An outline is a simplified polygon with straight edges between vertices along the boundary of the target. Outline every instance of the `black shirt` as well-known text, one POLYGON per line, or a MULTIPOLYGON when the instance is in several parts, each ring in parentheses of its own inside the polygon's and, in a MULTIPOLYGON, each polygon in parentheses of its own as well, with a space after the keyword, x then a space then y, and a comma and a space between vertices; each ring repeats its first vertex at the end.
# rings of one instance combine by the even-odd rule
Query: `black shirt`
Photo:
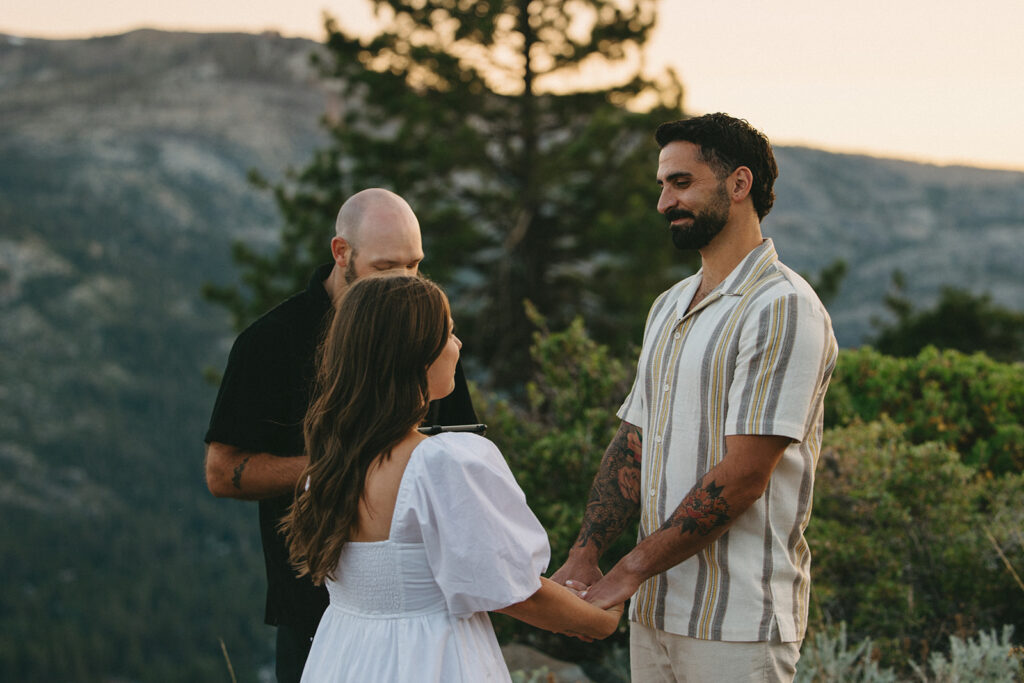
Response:
MULTIPOLYGON (((240 334, 233 345, 204 441, 224 443, 246 451, 270 453, 284 458, 303 454, 302 421, 310 400, 315 374, 316 348, 334 310, 323 284, 334 264, 325 264, 314 273, 306 290, 291 297, 261 317, 240 334)), ((298 578, 289 563, 284 537, 277 531, 277 525, 293 501, 293 494, 259 500, 259 518, 268 582, 265 622, 272 625, 285 624, 313 631, 328 603, 326 588, 314 586, 308 577, 298 578)), ((477 421, 460 364, 456 369, 455 388, 449 396, 432 403, 427 424, 469 424, 477 421)))

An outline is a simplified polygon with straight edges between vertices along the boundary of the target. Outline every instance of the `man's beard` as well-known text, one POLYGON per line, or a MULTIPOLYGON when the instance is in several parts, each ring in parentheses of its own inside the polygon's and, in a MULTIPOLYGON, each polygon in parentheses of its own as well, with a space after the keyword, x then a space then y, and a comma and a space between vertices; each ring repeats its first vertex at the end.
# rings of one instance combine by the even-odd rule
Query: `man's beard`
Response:
POLYGON ((344 272, 344 277, 346 285, 350 285, 358 278, 355 267, 355 257, 356 255, 353 249, 344 272))
POLYGON ((689 227, 671 225, 673 243, 679 250, 689 250, 700 249, 706 246, 720 233, 727 223, 729 215, 730 201, 723 183, 720 183, 718 190, 705 207, 699 211, 696 215, 683 209, 674 209, 666 212, 665 216, 671 222, 684 218, 688 218, 693 221, 689 227))

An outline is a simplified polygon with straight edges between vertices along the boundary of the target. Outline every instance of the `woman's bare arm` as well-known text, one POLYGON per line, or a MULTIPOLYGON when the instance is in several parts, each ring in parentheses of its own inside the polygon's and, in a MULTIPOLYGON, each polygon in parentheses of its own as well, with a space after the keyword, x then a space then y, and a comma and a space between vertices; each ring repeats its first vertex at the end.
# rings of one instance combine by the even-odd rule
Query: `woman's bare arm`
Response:
POLYGON ((546 578, 541 576, 541 588, 530 597, 523 601, 497 611, 541 629, 561 633, 584 636, 595 639, 603 639, 615 632, 623 609, 622 604, 606 609, 600 609, 579 598, 573 591, 546 578))

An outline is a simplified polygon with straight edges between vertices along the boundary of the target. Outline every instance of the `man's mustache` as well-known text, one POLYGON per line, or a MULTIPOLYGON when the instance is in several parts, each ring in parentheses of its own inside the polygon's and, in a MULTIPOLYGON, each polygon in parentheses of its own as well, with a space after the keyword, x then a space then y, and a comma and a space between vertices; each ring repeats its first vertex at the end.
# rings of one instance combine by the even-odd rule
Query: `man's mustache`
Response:
POLYGON ((664 214, 667 219, 670 223, 683 218, 695 219, 695 215, 691 212, 681 209, 671 209, 664 214))

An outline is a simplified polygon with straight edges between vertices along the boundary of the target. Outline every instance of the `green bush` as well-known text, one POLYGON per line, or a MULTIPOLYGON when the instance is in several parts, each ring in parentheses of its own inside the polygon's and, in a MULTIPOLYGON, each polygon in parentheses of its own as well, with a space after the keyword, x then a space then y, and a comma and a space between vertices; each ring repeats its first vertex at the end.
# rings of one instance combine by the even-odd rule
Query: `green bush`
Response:
POLYGON ((881 420, 827 431, 815 488, 815 505, 807 537, 812 549, 812 628, 817 631, 829 624, 847 622, 855 639, 870 637, 878 642, 885 662, 897 666, 945 646, 950 635, 963 635, 1005 624, 1024 624, 1024 586, 1018 586, 1009 567, 1024 567, 1024 554, 1020 534, 1020 500, 1024 499, 1024 475, 978 476, 948 446, 933 442, 917 444, 908 439, 904 428, 885 417, 881 420))
POLYGON ((886 414, 906 428, 906 436, 914 443, 939 442, 954 448, 966 464, 997 474, 1024 471, 1024 428, 1021 417, 1024 412, 1024 365, 995 362, 983 354, 966 355, 952 350, 941 351, 929 346, 914 358, 895 358, 866 347, 858 350, 844 350, 840 354, 825 403, 825 426, 846 426, 857 420, 871 422, 886 414))
MULTIPOLYGON (((609 354, 608 348, 591 340, 579 318, 562 332, 547 331, 544 321, 532 308, 528 313, 541 330, 535 332, 531 353, 537 369, 527 382, 525 406, 492 396, 474 398, 488 427, 487 435, 499 446, 527 497, 528 503, 548 532, 552 553, 549 574, 561 566, 578 533, 590 488, 605 450, 621 423, 615 414, 630 388, 634 368, 609 354)), ((585 646, 579 641, 540 633, 512 619, 494 618, 499 637, 525 639, 564 658, 567 650, 596 661, 600 645, 585 646)), ((601 558, 606 570, 635 544, 636 530, 633 526, 601 558)))

